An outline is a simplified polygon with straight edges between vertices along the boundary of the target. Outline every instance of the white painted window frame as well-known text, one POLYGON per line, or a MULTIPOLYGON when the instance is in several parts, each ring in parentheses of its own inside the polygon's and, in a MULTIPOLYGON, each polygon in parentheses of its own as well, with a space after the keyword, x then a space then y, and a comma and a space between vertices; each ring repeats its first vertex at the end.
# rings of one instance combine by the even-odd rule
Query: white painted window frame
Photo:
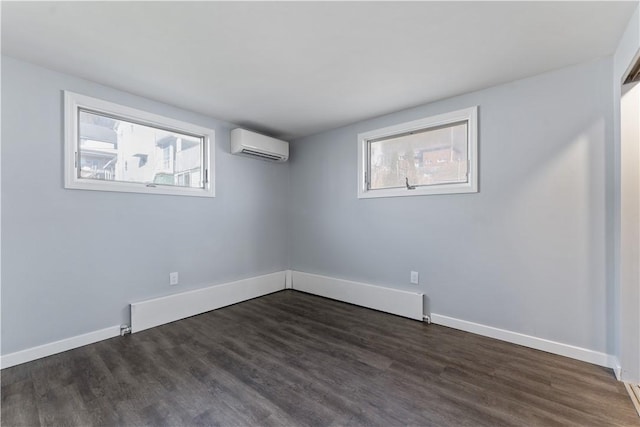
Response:
POLYGON ((135 193, 202 197, 215 197, 215 130, 114 103, 64 90, 65 120, 65 188, 72 189, 135 193), (204 165, 203 176, 205 177, 204 188, 192 188, 157 184, 152 186, 146 183, 122 182, 80 178, 78 172, 79 162, 76 162, 79 141, 78 128, 78 111, 81 108, 114 116, 136 123, 186 133, 203 137, 204 147, 203 146, 204 165))
POLYGON ((458 110, 374 130, 358 134, 358 198, 398 197, 428 195, 470 193, 478 193, 478 105, 467 108, 458 110), (369 189, 366 180, 366 176, 370 159, 368 145, 370 141, 402 134, 409 132, 427 129, 464 121, 468 124, 468 150, 467 154, 469 163, 468 181, 464 183, 455 183, 418 186, 414 189, 410 190, 406 188, 376 189, 369 189))

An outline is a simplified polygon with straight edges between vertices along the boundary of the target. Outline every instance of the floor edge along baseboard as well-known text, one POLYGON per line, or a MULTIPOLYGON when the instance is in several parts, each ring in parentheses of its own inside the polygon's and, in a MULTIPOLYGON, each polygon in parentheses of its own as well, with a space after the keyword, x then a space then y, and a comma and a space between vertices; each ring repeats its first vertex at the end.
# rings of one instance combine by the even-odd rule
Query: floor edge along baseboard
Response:
POLYGON ((97 342, 118 336, 120 333, 120 326, 116 325, 99 330, 66 338, 53 342, 29 348, 12 353, 7 354, 0 357, 0 369, 7 368, 49 356, 97 342))
MULTIPOLYGON (((423 294, 291 270, 286 270, 139 302, 131 304, 132 329, 134 333, 167 323, 286 289, 292 289, 421 321, 423 320, 423 294)), ((579 347, 442 315, 431 313, 432 323, 457 329, 610 368, 614 371, 618 380, 620 371, 619 361, 615 356, 579 347)), ((121 329, 118 325, 26 349, 0 356, 0 368, 6 368, 90 344, 119 335, 121 329)))
MULTIPOLYGON (((297 271, 293 271, 293 289, 398 315, 422 321, 422 301, 419 305, 419 310, 416 303, 410 309, 405 305, 411 305, 412 298, 402 294, 417 295, 423 295, 405 291, 383 287, 297 271), (375 295, 369 295, 374 291, 375 295)), ((496 339, 602 366, 612 369, 618 377, 620 368, 618 360, 615 356, 604 353, 546 339, 442 315, 431 313, 431 322, 437 324, 496 339)))
MULTIPOLYGON (((286 271, 282 271, 264 275, 165 296, 131 304, 132 313, 132 326, 133 332, 137 332, 177 320, 195 315, 285 289, 285 281, 286 271)), ((120 324, 102 329, 44 344, 0 356, 0 370, 77 348, 120 335, 120 324)))
POLYGON ((417 320, 423 321, 423 304, 424 294, 417 292, 413 292, 335 278, 315 274, 293 271, 292 275, 293 289, 332 299, 357 305, 417 320))
POLYGON ((216 309, 285 289, 286 271, 282 271, 264 275, 180 293, 143 301, 131 304, 131 325, 133 333, 216 309))
POLYGON ((559 355, 594 364, 613 369, 615 374, 619 367, 619 363, 616 357, 608 354, 546 339, 511 331, 442 315, 431 313, 431 319, 432 323, 464 331, 535 349, 559 355))

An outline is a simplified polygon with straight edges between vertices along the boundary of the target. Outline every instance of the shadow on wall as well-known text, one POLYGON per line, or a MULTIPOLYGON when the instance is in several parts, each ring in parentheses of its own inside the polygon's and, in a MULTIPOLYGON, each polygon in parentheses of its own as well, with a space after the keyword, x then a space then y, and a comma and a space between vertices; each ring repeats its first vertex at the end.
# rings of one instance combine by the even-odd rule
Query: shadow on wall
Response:
MULTIPOLYGON (((599 207, 606 206, 609 166, 607 162, 609 147, 600 141, 606 141, 606 127, 604 118, 594 118, 572 136, 553 137, 558 141, 568 141, 564 146, 547 145, 546 150, 526 153, 538 157, 521 171, 514 165, 511 175, 514 179, 508 180, 503 190, 511 196, 496 220, 504 227, 507 246, 513 250, 509 258, 510 269, 536 283, 543 292, 523 293, 521 289, 514 289, 507 298, 521 309, 520 317, 535 317, 551 307, 553 312, 565 310, 568 315, 578 315, 591 323, 584 325, 585 332, 573 331, 575 335, 560 337, 564 343, 586 342, 593 334, 585 331, 597 331, 596 336, 604 337, 613 325, 602 325, 600 314, 605 315, 608 323, 612 321, 604 310, 611 305, 609 300, 612 296, 604 285, 609 281, 606 249, 607 245, 608 214, 599 207)), ((540 336, 536 321, 523 325, 531 335, 540 336)), ((591 348, 599 346, 597 342, 590 342, 591 348)), ((607 336, 607 349, 612 344, 607 336)))

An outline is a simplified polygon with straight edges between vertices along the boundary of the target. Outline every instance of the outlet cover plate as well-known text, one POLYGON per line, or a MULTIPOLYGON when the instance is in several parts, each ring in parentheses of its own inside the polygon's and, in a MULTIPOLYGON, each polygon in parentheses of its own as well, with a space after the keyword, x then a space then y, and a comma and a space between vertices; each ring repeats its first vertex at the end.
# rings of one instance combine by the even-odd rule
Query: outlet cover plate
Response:
POLYGON ((178 272, 172 272, 168 275, 170 276, 169 279, 170 285, 178 285, 179 281, 179 279, 178 272))
POLYGON ((410 280, 411 284, 418 284, 419 282, 419 273, 416 271, 411 271, 410 280))

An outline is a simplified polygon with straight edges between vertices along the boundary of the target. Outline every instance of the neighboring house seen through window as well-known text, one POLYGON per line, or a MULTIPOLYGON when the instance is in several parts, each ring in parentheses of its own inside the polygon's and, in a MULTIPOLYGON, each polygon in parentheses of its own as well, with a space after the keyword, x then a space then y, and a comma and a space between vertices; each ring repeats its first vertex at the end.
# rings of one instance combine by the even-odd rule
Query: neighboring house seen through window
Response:
POLYGON ((466 109, 371 131, 358 135, 359 152, 358 197, 365 198, 477 192, 477 106, 466 109))
POLYGON ((100 100, 65 91, 66 119, 66 169, 65 188, 201 196, 213 197, 214 193, 213 176, 209 171, 213 161, 214 130, 208 129, 100 100))

